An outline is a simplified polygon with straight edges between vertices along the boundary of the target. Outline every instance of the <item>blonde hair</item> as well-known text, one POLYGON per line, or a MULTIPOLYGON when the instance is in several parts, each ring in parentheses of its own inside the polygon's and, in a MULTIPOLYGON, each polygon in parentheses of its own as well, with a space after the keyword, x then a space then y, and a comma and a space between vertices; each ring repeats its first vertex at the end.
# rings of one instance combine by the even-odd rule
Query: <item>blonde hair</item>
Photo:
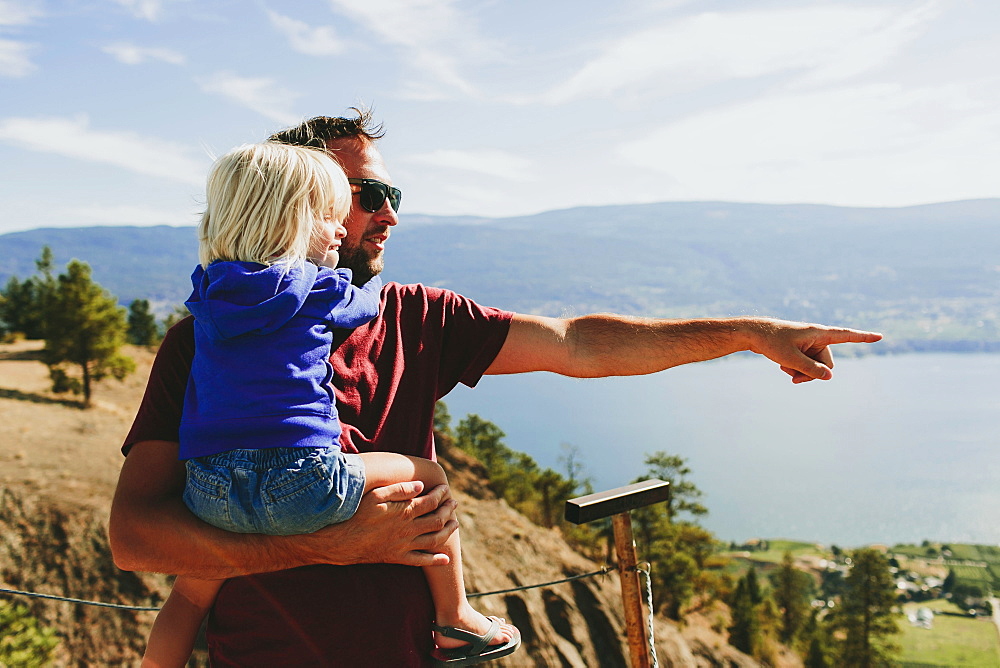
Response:
POLYGON ((319 221, 331 213, 340 221, 346 216, 351 204, 351 191, 344 172, 336 162, 323 152, 315 149, 268 142, 240 146, 218 159, 210 171, 207 182, 207 206, 198 229, 200 262, 204 268, 215 260, 256 262, 267 265, 280 261, 306 261, 312 235, 319 221))

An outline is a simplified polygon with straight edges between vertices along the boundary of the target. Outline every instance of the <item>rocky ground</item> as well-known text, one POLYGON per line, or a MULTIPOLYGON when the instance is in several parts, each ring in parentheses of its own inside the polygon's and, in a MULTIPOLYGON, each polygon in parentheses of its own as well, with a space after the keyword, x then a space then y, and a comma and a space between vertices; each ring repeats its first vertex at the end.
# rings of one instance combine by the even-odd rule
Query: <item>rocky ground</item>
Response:
MULTIPOLYGON (((164 576, 125 573, 114 568, 107 545, 106 524, 111 497, 122 459, 119 449, 140 398, 154 353, 134 347, 126 352, 137 361, 138 371, 123 382, 105 380, 96 387, 93 408, 84 410, 71 398, 49 392, 46 368, 37 360, 38 342, 0 344, 0 587, 134 605, 158 605, 169 586, 164 576)), ((553 586, 479 598, 476 603, 484 612, 510 618, 523 632, 524 648, 511 659, 493 666, 628 666, 628 656, 617 576, 612 574, 553 586)), ((490 493, 483 468, 459 451, 448 455, 446 462, 459 501, 468 591, 496 591, 597 570, 602 567, 569 549, 557 530, 539 528, 490 493)), ((57 629, 61 640, 57 666, 136 665, 153 613, 129 612, 2 595, 4 599, 26 604, 45 625, 57 629)), ((707 618, 694 616, 683 627, 657 618, 655 632, 659 664, 664 667, 753 666, 757 663, 728 646, 707 618)))

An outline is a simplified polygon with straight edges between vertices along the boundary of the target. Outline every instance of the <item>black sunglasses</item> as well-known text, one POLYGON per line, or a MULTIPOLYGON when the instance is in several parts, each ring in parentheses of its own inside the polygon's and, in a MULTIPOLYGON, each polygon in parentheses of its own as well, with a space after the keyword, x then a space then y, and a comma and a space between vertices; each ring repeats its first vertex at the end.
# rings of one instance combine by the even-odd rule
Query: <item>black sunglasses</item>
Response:
POLYGON ((351 178, 347 181, 354 186, 359 186, 356 191, 353 187, 351 191, 360 195, 359 202, 362 208, 369 212, 373 213, 380 210, 388 197, 392 209, 398 213, 401 200, 401 190, 383 183, 377 180, 364 178, 360 179, 351 178))

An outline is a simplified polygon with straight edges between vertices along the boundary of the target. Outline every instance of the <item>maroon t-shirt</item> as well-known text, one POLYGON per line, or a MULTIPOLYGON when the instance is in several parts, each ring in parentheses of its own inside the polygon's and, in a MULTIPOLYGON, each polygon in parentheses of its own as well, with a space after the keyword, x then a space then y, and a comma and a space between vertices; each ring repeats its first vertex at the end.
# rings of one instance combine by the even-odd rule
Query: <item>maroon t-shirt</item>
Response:
MULTIPOLYGON (((350 566, 313 566, 228 580, 220 590, 209 620, 208 639, 213 667, 234 666, 430 666, 433 605, 420 568, 377 564, 350 566)), ((354 331, 338 330, 332 360, 344 451, 388 451, 435 459, 432 431, 434 403, 461 382, 473 387, 494 359, 506 339, 512 313, 480 306, 450 291, 416 285, 387 284, 382 291, 381 315, 354 331)), ((193 319, 187 318, 169 331, 158 353, 141 406, 123 446, 125 455, 133 443, 159 440, 175 442, 193 353, 193 319)))

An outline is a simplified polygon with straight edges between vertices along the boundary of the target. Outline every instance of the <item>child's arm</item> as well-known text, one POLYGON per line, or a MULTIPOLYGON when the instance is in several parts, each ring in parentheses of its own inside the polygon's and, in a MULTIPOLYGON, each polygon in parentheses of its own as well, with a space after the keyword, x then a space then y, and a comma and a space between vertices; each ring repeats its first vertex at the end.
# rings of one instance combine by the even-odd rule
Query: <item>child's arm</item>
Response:
POLYGON ((216 595, 224 580, 202 580, 178 575, 171 592, 158 614, 152 628, 142 662, 142 668, 183 668, 190 657, 202 622, 214 602, 216 595))

